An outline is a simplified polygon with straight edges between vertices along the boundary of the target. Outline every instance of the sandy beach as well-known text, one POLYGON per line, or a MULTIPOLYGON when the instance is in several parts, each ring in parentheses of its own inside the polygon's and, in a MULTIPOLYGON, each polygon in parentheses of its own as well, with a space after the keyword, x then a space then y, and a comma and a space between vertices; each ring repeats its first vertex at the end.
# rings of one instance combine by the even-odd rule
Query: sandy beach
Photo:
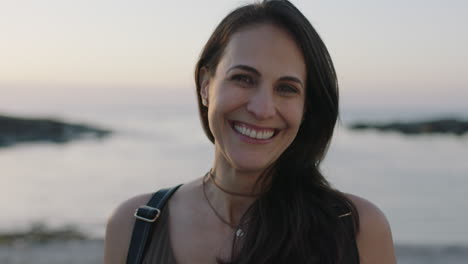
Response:
MULTIPOLYGON (((79 264, 94 264, 103 263, 103 240, 83 240, 81 241, 53 242, 42 244, 25 244, 17 243, 13 245, 5 246, 0 246, 0 263, 5 264, 79 264)), ((411 246, 396 246, 398 264, 466 264, 468 260, 468 247, 461 247, 411 246)))

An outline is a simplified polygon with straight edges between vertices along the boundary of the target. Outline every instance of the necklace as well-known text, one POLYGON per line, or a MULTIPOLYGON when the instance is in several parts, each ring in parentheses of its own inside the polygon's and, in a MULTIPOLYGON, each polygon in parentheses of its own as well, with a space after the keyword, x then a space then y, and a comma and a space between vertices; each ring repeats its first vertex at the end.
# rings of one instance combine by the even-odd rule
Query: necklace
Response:
POLYGON ((228 221, 223 218, 217 211, 212 204, 208 198, 206 191, 205 185, 205 179, 207 175, 203 178, 203 193, 208 205, 218 218, 221 221, 225 224, 232 228, 234 231, 235 229, 235 233, 234 233, 236 237, 241 237, 244 235, 244 231, 242 229, 240 225, 235 225, 228 221))
POLYGON ((208 173, 210 179, 217 188, 226 193, 234 196, 251 197, 257 197, 260 195, 256 194, 249 194, 233 192, 225 189, 219 185, 216 181, 213 173, 211 168, 208 173))

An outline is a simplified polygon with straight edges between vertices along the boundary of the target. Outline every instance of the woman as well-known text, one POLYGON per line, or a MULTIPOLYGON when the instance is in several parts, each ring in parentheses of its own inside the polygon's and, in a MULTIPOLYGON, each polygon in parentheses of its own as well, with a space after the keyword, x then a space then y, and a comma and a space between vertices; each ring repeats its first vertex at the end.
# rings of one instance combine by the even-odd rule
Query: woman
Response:
MULTIPOLYGON (((206 175, 180 187, 167 202, 152 231, 144 253, 144 263, 374 263, 385 264, 396 263, 390 229, 385 217, 378 208, 364 199, 332 189, 319 169, 331 139, 338 114, 338 86, 332 61, 321 39, 305 17, 289 1, 265 1, 236 9, 220 23, 204 47, 195 74, 200 116, 205 133, 215 146, 215 159, 211 170, 206 175)), ((134 213, 136 208, 147 203, 152 194, 145 194, 130 199, 118 207, 108 221, 106 235, 105 263, 125 263, 135 220, 134 213)))

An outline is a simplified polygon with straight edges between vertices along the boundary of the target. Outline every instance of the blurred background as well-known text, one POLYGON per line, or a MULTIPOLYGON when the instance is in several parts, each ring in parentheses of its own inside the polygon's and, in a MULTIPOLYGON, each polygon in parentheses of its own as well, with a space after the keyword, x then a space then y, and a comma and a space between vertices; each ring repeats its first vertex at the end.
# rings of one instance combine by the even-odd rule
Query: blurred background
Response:
MULTIPOLYGON (((174 1, 68 0, 18 1, 0 1, 0 116, 55 119, 70 123, 84 123, 114 131, 110 136, 103 138, 86 137, 63 144, 41 142, 0 145, 0 263, 102 263, 102 243, 107 217, 120 202, 136 194, 153 191, 202 176, 212 165, 213 147, 203 134, 197 112, 193 71, 200 51, 219 21, 231 10, 250 1, 224 0, 174 1), (61 231, 81 234, 85 239, 71 239, 64 243, 56 239, 32 243, 24 237, 38 230, 59 235, 61 231)), ((392 227, 400 263, 465 263, 468 252, 468 199, 468 135, 434 134, 405 135, 397 132, 381 132, 374 130, 350 130, 349 125, 356 121, 371 122, 413 121, 450 118, 468 121, 468 3, 462 0, 326 1, 292 0, 294 4, 306 15, 324 40, 333 58, 340 82, 341 119, 322 169, 334 186, 345 192, 357 194, 377 204, 386 215, 392 227)))

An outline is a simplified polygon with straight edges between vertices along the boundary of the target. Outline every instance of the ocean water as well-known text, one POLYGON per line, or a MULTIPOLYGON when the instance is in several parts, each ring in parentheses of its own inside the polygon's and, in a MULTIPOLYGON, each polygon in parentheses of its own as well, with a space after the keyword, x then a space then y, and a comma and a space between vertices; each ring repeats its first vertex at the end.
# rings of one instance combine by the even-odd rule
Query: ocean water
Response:
MULTIPOLYGON (((83 122, 113 129, 115 134, 105 139, 84 139, 61 145, 49 144, 22 144, 9 148, 0 149, 0 206, 2 213, 0 220, 0 232, 25 229, 35 222, 42 222, 50 226, 76 225, 95 238, 103 238, 106 219, 114 208, 122 201, 134 195, 187 181, 203 175, 212 166, 213 146, 204 135, 200 125, 195 104, 184 101, 171 104, 146 103, 114 104, 89 104, 85 102, 67 105, 59 104, 2 105, 0 113, 17 115, 52 116, 69 121, 83 122)), ((381 133, 373 131, 350 131, 345 125, 354 120, 387 120, 424 118, 439 113, 432 108, 433 114, 424 110, 414 111, 367 109, 343 109, 342 124, 338 125, 327 157, 323 165, 323 170, 332 184, 340 190, 361 196, 375 203, 386 215, 391 225, 395 242, 400 245, 468 246, 468 198, 468 135, 460 137, 442 135, 406 136, 395 133, 381 133)), ((467 112, 456 111, 449 112, 465 117, 467 112)))

